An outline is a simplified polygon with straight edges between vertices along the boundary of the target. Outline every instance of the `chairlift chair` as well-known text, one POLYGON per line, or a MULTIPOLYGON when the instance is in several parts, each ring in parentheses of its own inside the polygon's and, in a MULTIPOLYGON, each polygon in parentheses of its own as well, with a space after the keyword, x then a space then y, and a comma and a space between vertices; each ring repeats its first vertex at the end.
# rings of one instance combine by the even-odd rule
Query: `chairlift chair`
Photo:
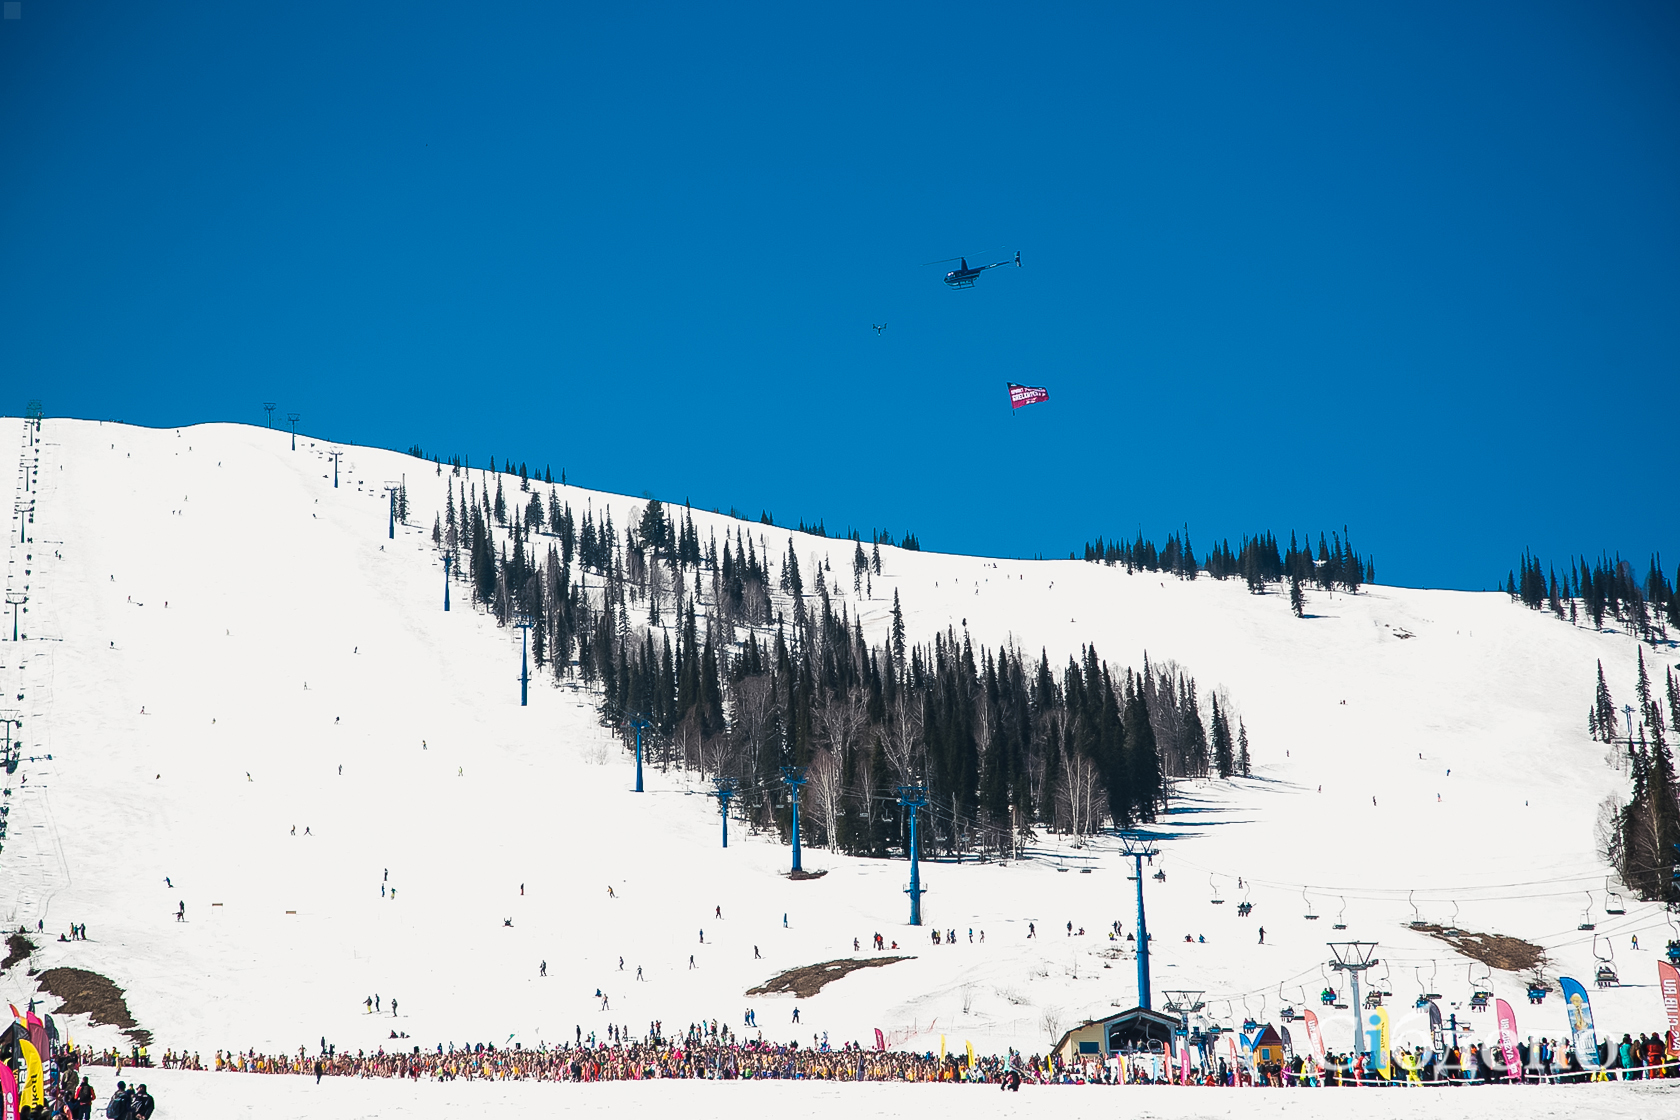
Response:
POLYGON ((1473 974, 1473 966, 1468 966, 1467 971, 1471 974, 1473 989, 1470 1004, 1470 1010, 1479 1012, 1487 1010, 1489 1002, 1493 999, 1494 994, 1491 990, 1491 968, 1484 965, 1484 976, 1479 982, 1475 981, 1473 974))
POLYGON ((1225 900, 1219 896, 1216 880, 1214 875, 1210 874, 1210 886, 1213 891, 1213 896, 1210 902, 1215 905, 1222 905, 1225 900))
POLYGON ((1621 916, 1626 914, 1626 904, 1622 895, 1610 889, 1609 881, 1607 877, 1605 911, 1608 916, 1621 916))
POLYGON ((1306 911, 1304 915, 1304 919, 1310 921, 1314 921, 1318 920, 1319 916, 1313 909, 1310 897, 1305 889, 1303 889, 1303 895, 1306 905, 1306 911))
POLYGON ((1413 909, 1413 919, 1409 924, 1412 929, 1416 930, 1425 928, 1427 924, 1421 919, 1421 914, 1413 900, 1414 891, 1408 890, 1408 903, 1413 909))
POLYGON ((1527 982, 1527 993, 1530 1003, 1537 1005, 1543 1003, 1546 995, 1550 990, 1550 986, 1541 974, 1537 973, 1527 982))
POLYGON ((1587 892, 1588 903, 1586 908, 1583 913, 1583 920, 1578 926, 1578 930, 1583 931, 1595 931, 1596 925, 1592 919, 1591 908, 1591 897, 1590 892, 1587 892))
POLYGON ((1336 931, 1348 929, 1345 920, 1345 908, 1346 910, 1345 896, 1339 896, 1341 900, 1341 907, 1338 914, 1337 920, 1332 927, 1336 931))
POLYGON ((1609 955, 1605 956, 1599 954, 1597 948, 1599 936, 1595 934, 1593 945, 1594 956, 1599 963, 1595 975, 1596 985, 1601 988, 1619 986, 1619 976, 1614 964, 1613 942, 1608 938, 1604 938, 1609 955))

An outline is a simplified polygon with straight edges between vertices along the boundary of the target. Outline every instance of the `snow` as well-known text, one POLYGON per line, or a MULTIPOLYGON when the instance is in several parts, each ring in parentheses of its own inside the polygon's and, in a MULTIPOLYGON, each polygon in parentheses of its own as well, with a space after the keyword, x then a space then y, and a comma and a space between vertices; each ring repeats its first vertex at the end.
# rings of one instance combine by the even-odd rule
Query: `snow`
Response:
MULTIPOLYGON (((1042 838, 1030 860, 923 867, 925 929, 907 927, 906 865, 806 850, 823 879, 789 882, 788 849, 732 823, 729 849, 719 850, 717 810, 698 774, 649 769, 646 795, 633 794, 631 759, 598 724, 590 695, 543 676, 518 706, 519 636, 473 610, 463 583, 442 612, 442 569, 428 535, 451 475, 401 453, 346 446, 336 490, 326 442, 233 424, 157 430, 88 421, 45 421, 32 545, 9 547, 8 590, 28 588, 27 641, 0 644, 0 674, 23 715, 25 749, 0 868, 0 922, 57 932, 87 922, 87 942, 45 941, 30 967, 72 965, 110 975, 162 1049, 295 1051, 324 1037, 345 1049, 475 1042, 554 1043, 619 1022, 634 1032, 714 1017, 737 1027, 751 1005, 768 1038, 872 1039, 877 1026, 908 1046, 1046 1049, 1067 1026, 1137 1002, 1133 962, 1106 959, 1108 924, 1134 925, 1133 887, 1109 840, 1078 849, 1042 838), (851 975, 810 1000, 742 994, 784 968, 845 956, 879 930, 916 959, 851 975), (412 522, 388 540, 383 482, 407 478, 412 522), (929 944, 933 927, 959 930, 957 946, 929 944), (374 992, 386 1014, 363 1013, 374 992)), ((885 570, 863 604, 850 591, 851 542, 798 536, 800 559, 832 556, 831 589, 881 641, 897 589, 912 639, 964 625, 976 643, 1048 650, 1058 665, 1088 642, 1113 664, 1177 660, 1207 689, 1225 688, 1249 730, 1257 767, 1252 781, 1188 783, 1161 825, 1165 883, 1146 881, 1155 989, 1201 989, 1218 1019, 1275 1019, 1281 1001, 1316 1008, 1329 938, 1379 941, 1399 1042, 1418 1038, 1412 999, 1426 985, 1488 1035, 1491 1016, 1463 1010, 1480 969, 1407 924, 1415 916, 1540 942, 1562 972, 1591 981, 1594 935, 1576 930, 1588 901, 1628 986, 1593 994, 1602 1034, 1664 1027, 1653 967, 1670 932, 1660 908, 1631 900, 1619 919, 1603 914, 1606 870, 1592 849, 1598 802, 1627 785, 1585 730, 1599 658, 1619 704, 1632 696, 1634 640, 1572 627, 1489 594, 1373 587, 1356 596, 1309 593, 1309 620, 1291 616, 1286 595, 1251 596, 1239 582, 1182 581, 1070 561, 993 560, 882 548, 885 570)), ((342 1085, 332 1115, 430 1115, 467 1088, 421 1088, 409 1113, 406 1087, 342 1085)), ((1566 1034, 1559 997, 1531 1008, 1518 975, 1493 972, 1491 988, 1516 1006, 1521 1034, 1566 1034)), ((216 1108, 256 1099, 255 1078, 152 1077, 216 1108)), ((556 486, 577 512, 608 507, 622 529, 644 500, 556 486)), ((699 536, 742 528, 784 553, 789 531, 695 512, 699 536)), ((1233 1107, 1208 1094, 1150 1101, 1162 1114, 1233 1107)), ((0 976, 0 994, 20 1005, 36 991, 23 968, 0 976)), ((21 420, 0 421, 0 453, 29 455, 21 420)), ((115 1045, 117 1031, 72 1020, 76 1040, 115 1045)), ((1331 1046, 1347 1046, 1352 1012, 1327 1014, 1331 1046)), ((1655 678, 1680 655, 1646 650, 1655 678)), ((303 1092, 302 1081, 269 1078, 263 1091, 303 1092)), ((679 1095, 703 1090, 661 1086, 618 1091, 679 1095)), ((502 1086, 509 1104, 545 1087, 502 1086)))
MULTIPOLYGON (((158 1102, 160 1116, 233 1120, 243 1117, 330 1116, 338 1120, 431 1120, 448 1117, 533 1115, 563 1105, 567 1116, 588 1120, 629 1115, 683 1116, 689 1120, 732 1120, 743 1115, 797 1114, 814 1118, 872 1116, 887 1120, 922 1120, 929 1115, 960 1115, 971 1120, 1097 1120, 1121 1113, 1160 1118, 1283 1117, 1299 1120, 1348 1116, 1352 1108, 1371 1120, 1427 1114, 1440 1120, 1481 1120, 1495 1110, 1501 1120, 1561 1120, 1587 1114, 1607 1120, 1673 1115, 1677 1111, 1674 1083, 1638 1082, 1556 1087, 1440 1088, 1359 1092, 1357 1096, 1338 1090, 1263 1089, 1231 1090, 1144 1086, 1105 1087, 1027 1086, 1017 1093, 1001 1093, 995 1086, 907 1085, 820 1082, 660 1081, 577 1084, 526 1082, 402 1083, 380 1080, 310 1078, 147 1070, 143 1079, 158 1102)), ((100 1101, 107 1100, 117 1077, 109 1068, 91 1071, 100 1101)))

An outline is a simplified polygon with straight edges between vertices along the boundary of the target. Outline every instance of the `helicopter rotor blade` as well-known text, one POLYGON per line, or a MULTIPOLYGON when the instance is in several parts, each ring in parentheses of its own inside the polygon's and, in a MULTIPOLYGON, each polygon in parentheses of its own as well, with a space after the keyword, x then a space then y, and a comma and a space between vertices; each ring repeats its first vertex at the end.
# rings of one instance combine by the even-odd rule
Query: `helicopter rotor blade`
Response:
POLYGON ((942 260, 938 260, 929 262, 923 262, 922 267, 926 267, 939 264, 959 262, 962 258, 950 258, 942 260))

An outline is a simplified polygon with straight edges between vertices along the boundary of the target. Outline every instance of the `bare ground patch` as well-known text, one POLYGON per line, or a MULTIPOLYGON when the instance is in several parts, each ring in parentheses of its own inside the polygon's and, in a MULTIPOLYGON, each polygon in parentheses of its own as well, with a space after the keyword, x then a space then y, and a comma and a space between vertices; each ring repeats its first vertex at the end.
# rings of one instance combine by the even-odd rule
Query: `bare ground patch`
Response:
POLYGON ((42 971, 36 981, 42 990, 64 1001, 56 1012, 63 1015, 89 1014, 94 1025, 113 1025, 123 1029, 125 1034, 136 1044, 148 1046, 152 1043, 152 1034, 138 1025, 127 1007, 124 990, 103 975, 79 968, 59 967, 42 971))
POLYGON ((1411 923, 1410 928, 1426 933, 1449 944, 1458 952, 1490 967, 1512 972, 1525 972, 1540 969, 1547 961, 1542 947, 1508 935, 1481 933, 1425 922, 1411 923))
POLYGON ((37 948, 30 938, 21 930, 8 935, 6 939, 7 954, 0 962, 0 970, 10 969, 14 965, 28 958, 37 948))
POLYGON ((834 960, 791 969, 746 992, 748 996, 766 994, 791 993, 801 998, 812 998, 826 985, 860 969, 884 966, 902 960, 915 958, 907 956, 884 956, 867 958, 834 960))

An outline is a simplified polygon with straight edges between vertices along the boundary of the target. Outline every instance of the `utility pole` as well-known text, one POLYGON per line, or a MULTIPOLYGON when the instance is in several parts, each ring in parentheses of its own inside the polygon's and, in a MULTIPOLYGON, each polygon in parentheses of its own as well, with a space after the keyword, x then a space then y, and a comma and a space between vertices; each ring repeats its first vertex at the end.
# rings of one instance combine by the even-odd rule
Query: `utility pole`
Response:
MULTIPOLYGON (((640 713, 635 713, 627 721, 634 730, 635 738, 635 792, 640 793, 644 792, 643 777, 643 756, 642 737, 644 729, 651 726, 650 722, 640 713)), ((725 847, 727 842, 725 837, 725 847)))
POLYGON ((1623 712, 1628 730, 1628 736, 1630 744, 1632 743, 1633 733, 1633 726, 1631 717, 1634 710, 1630 704, 1624 704, 1623 712))
POLYGON ((267 415, 268 428, 272 429, 273 423, 273 415, 277 406, 276 402, 266 401, 262 406, 267 415))
POLYGON ((19 592, 8 591, 6 596, 5 603, 12 607, 14 616, 14 628, 13 641, 17 642, 19 638, 18 622, 19 608, 28 601, 27 595, 19 592))
POLYGON ((296 447, 295 439, 296 437, 296 425, 300 418, 300 414, 293 412, 288 412, 286 417, 291 426, 291 450, 295 451, 296 447))
POLYGON ((1152 1009, 1148 935, 1142 887, 1142 866, 1145 859, 1150 859, 1159 852, 1150 837, 1140 834, 1128 833, 1120 835, 1122 858, 1133 858, 1135 871, 1137 919, 1137 976, 1139 1008, 1152 1009))
POLYGON ((397 496, 400 483, 392 481, 384 484, 382 488, 387 489, 389 501, 388 538, 394 540, 394 527, 397 496))
POLYGON ((714 791, 712 795, 718 798, 720 805, 720 813, 722 820, 722 848, 727 849, 728 838, 727 819, 727 808, 729 800, 736 795, 738 783, 734 777, 718 777, 713 779, 714 791))
POLYGON ((906 891, 910 896, 910 926, 921 926, 920 898, 924 892, 919 879, 919 855, 916 837, 916 810, 927 805, 926 787, 918 785, 901 785, 898 790, 900 805, 906 809, 908 815, 909 833, 910 884, 906 891))
POLYGON ((800 787, 807 781, 804 767, 783 766, 781 770, 782 781, 790 787, 792 803, 792 854, 791 873, 798 873, 802 871, 801 849, 799 825, 799 803, 800 787))
POLYGON ((1339 971, 1347 971, 1351 977, 1355 1015, 1355 1028, 1354 1045, 1355 1053, 1369 1053, 1367 1037, 1362 1027, 1363 1007, 1360 994, 1359 978, 1362 972, 1380 963, 1371 956, 1378 943, 1370 942, 1349 941, 1327 943, 1336 958, 1329 965, 1339 971))
POLYGON ((443 610, 447 613, 450 609, 450 587, 449 583, 450 569, 452 558, 446 550, 443 557, 443 563, 445 575, 445 580, 443 610))

